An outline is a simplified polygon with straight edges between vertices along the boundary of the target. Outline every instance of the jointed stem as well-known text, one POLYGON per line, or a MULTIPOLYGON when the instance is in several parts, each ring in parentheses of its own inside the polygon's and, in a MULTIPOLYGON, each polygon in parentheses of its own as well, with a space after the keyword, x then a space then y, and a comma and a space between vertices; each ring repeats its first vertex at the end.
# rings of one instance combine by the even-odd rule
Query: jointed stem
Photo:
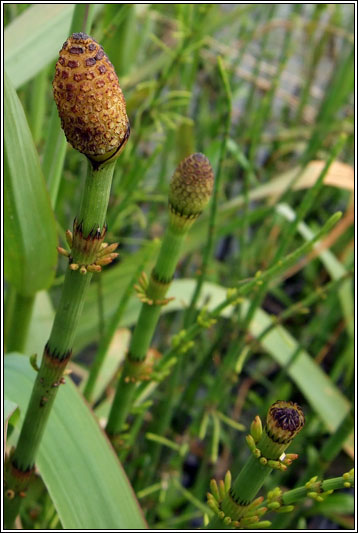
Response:
MULTIPOLYGON (((222 492, 218 491, 217 483, 213 480, 211 485, 212 491, 208 496, 208 502, 216 513, 205 529, 231 529, 231 525, 243 527, 248 524, 244 521, 249 519, 251 512, 256 503, 262 503, 253 500, 263 485, 266 478, 271 472, 273 468, 286 469, 285 459, 282 455, 290 444, 295 436, 302 428, 304 424, 304 416, 300 406, 291 402, 277 401, 269 409, 264 430, 262 430, 261 420, 257 416, 251 426, 251 434, 246 438, 252 454, 231 486, 231 480, 222 492)), ((298 456, 294 454, 287 456, 287 465, 298 456)), ((259 520, 260 514, 257 514, 254 521, 260 526, 259 520)), ((225 486, 227 481, 225 477, 225 486)))
MULTIPOLYGON (((20 493, 24 493, 30 480, 30 476, 34 466, 36 456, 57 391, 63 380, 61 379, 71 355, 74 337, 83 306, 85 292, 93 275, 89 272, 85 275, 80 274, 79 270, 75 271, 68 269, 66 273, 62 294, 49 339, 45 348, 40 369, 36 378, 16 449, 7 466, 6 488, 10 498, 5 498, 5 512, 7 528, 11 526, 19 510, 21 499, 20 493)), ((90 171, 87 176, 82 203, 78 220, 82 221, 83 236, 86 238, 93 229, 102 229, 104 224, 115 163, 110 163, 102 169, 90 171)))
POLYGON ((83 222, 83 234, 87 236, 92 229, 98 227, 102 229, 105 221, 110 193, 114 168, 117 161, 113 161, 104 166, 104 168, 96 170, 91 169, 90 174, 86 180, 79 214, 78 218, 79 222, 83 222))
POLYGON ((119 324, 133 290, 133 287, 143 269, 146 258, 146 256, 135 272, 132 279, 128 285, 109 324, 108 325, 103 336, 100 341, 95 359, 90 369, 89 376, 84 389, 84 396, 90 402, 93 398, 94 390, 97 379, 112 339, 119 324))
POLYGON ((148 281, 145 275, 141 276, 139 283, 136 287, 138 295, 143 303, 140 314, 133 333, 127 357, 117 389, 107 424, 106 431, 114 441, 121 431, 132 404, 137 381, 149 379, 153 364, 148 357, 148 352, 160 314, 161 306, 169 302, 165 297, 175 272, 180 255, 181 247, 187 233, 194 222, 206 206, 212 193, 214 177, 210 162, 203 154, 197 153, 187 157, 178 166, 173 175, 169 191, 169 221, 156 264, 148 281))
MULTIPOLYGON (((284 505, 289 505, 295 503, 301 499, 307 497, 307 492, 308 490, 306 486, 302 486, 283 493, 282 497, 282 501, 284 505)), ((340 477, 327 479, 319 483, 321 492, 324 492, 332 490, 337 490, 342 489, 347 487, 347 479, 343 476, 340 477)))
MULTIPOLYGON (((254 278, 239 284, 238 288, 234 289, 231 294, 211 311, 208 316, 214 319, 219 318, 224 310, 229 306, 235 304, 239 299, 255 292, 262 283, 268 282, 274 279, 285 271, 301 257, 312 249, 315 243, 328 233, 341 217, 341 213, 337 212, 329 218, 325 224, 312 240, 306 242, 293 252, 286 256, 264 272, 254 278)), ((174 346, 167 351, 155 367, 158 372, 171 360, 176 356, 180 346, 174 346)), ((196 322, 189 326, 185 333, 185 342, 195 339, 198 334, 202 331, 202 327, 196 322)), ((138 396, 146 398, 148 385, 141 384, 138 392, 138 396)))
POLYGON ((160 252, 146 291, 147 298, 152 298, 153 303, 143 302, 140 314, 133 333, 127 358, 119 381, 107 424, 106 431, 111 437, 120 433, 133 402, 134 395, 137 384, 128 380, 127 376, 133 362, 140 363, 144 362, 158 322, 161 310, 161 304, 156 303, 164 298, 174 274, 179 257, 182 243, 187 232, 179 231, 170 223, 164 236, 160 252))

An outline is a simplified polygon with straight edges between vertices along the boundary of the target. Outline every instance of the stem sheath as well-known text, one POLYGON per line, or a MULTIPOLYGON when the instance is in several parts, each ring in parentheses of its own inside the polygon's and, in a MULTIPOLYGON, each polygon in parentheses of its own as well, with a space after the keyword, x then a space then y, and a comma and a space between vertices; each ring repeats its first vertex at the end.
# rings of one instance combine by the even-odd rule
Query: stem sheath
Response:
POLYGON ((118 382, 115 396, 107 423, 106 432, 112 437, 120 433, 124 423, 132 405, 136 387, 136 383, 131 382, 125 379, 133 361, 140 363, 144 362, 154 334, 159 318, 161 311, 161 305, 154 302, 157 300, 162 300, 165 296, 176 268, 180 255, 181 247, 187 232, 179 231, 175 228, 173 224, 169 224, 164 236, 156 264, 153 270, 147 289, 146 293, 149 298, 153 298, 154 304, 143 303, 141 309, 140 314, 133 333, 129 349, 128 356, 124 365, 121 377, 118 382))
MULTIPOLYGON (((78 322, 83 308, 85 293, 93 274, 82 275, 79 270, 67 269, 62 294, 49 339, 45 348, 40 368, 36 378, 16 449, 7 464, 6 480, 7 494, 13 493, 14 497, 5 499, 5 525, 10 528, 19 510, 22 498, 19 494, 25 492, 30 482, 38 449, 59 387, 63 382, 62 377, 72 352, 72 346, 78 322)), ((85 239, 95 227, 102 229, 105 219, 115 163, 110 163, 102 169, 95 170, 91 169, 87 176, 79 217, 83 224, 83 235, 85 239)), ((89 249, 91 242, 89 238, 89 249)))

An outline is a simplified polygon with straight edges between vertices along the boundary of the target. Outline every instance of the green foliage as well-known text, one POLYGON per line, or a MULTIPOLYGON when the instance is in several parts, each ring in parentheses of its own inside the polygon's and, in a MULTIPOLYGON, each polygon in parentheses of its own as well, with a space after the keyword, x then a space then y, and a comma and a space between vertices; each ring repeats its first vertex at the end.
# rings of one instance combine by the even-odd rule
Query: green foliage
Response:
MULTIPOLYGON (((320 502, 308 497, 303 488, 312 475, 326 479, 350 470, 353 447, 352 423, 340 432, 353 404, 354 346, 352 272, 354 265, 353 230, 353 6, 340 4, 301 5, 142 4, 55 5, 7 4, 5 8, 5 101, 5 208, 6 344, 12 346, 19 330, 24 354, 43 353, 59 302, 68 260, 56 258, 56 245, 67 248, 65 233, 78 210, 86 171, 86 159, 66 145, 52 99, 53 66, 63 42, 71 31, 86 31, 102 44, 118 73, 131 125, 131 137, 116 166, 107 218, 107 242, 119 241, 119 259, 92 278, 74 340, 72 376, 91 399, 94 418, 70 379, 58 394, 37 463, 43 481, 37 479, 26 498, 20 518, 25 529, 146 527, 121 467, 98 427, 106 427, 119 372, 141 306, 132 289, 142 269, 149 275, 154 266, 167 225, 167 199, 170 179, 178 163, 190 153, 202 152, 209 158, 217 178, 214 201, 195 223, 182 247, 182 254, 168 296, 175 299, 163 307, 153 340, 154 378, 136 387, 133 408, 127 419, 118 453, 150 527, 194 529, 203 525, 203 514, 211 514, 205 502, 211 478, 222 479, 229 468, 235 477, 248 461, 243 427, 248 428, 256 415, 264 416, 270 404, 279 399, 297 401, 306 415, 306 425, 291 447, 299 456, 287 473, 276 471, 265 480, 261 495, 287 486, 287 503, 296 509, 286 514, 270 513, 271 528, 293 529, 303 525, 315 528, 323 516, 342 528, 352 527, 352 495, 349 488, 320 502), (300 499, 288 501, 302 492, 300 499)), ((26 358, 8 356, 6 398, 20 407, 21 419, 11 418, 7 446, 15 445, 35 374, 26 358)))
MULTIPOLYGON (((125 528, 140 529, 145 527, 145 523, 124 472, 109 444, 75 386, 68 382, 59 394, 38 454, 37 466, 58 513, 63 529, 88 529, 93 528, 118 529, 125 528)), ((34 379, 34 372, 24 356, 12 354, 6 358, 6 384, 5 397, 9 399, 16 397, 22 413, 20 421, 22 421, 34 379)))
POLYGON ((37 291, 48 288, 54 279, 57 260, 56 247, 56 234, 55 223, 44 181, 38 157, 25 116, 23 109, 15 91, 7 77, 5 77, 5 96, 4 105, 5 109, 4 126, 6 130, 5 153, 4 213, 5 233, 5 277, 16 289, 22 296, 32 296, 37 291))

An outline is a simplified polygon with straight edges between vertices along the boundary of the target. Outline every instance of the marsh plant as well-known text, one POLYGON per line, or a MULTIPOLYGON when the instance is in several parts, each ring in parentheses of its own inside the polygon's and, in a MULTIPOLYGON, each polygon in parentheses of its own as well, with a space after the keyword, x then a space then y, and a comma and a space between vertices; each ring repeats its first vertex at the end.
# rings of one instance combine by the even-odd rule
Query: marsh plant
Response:
POLYGON ((278 529, 316 527, 314 520, 328 520, 346 529, 352 526, 354 473, 352 467, 353 316, 352 291, 352 141, 353 45, 348 12, 338 5, 292 5, 285 15, 274 5, 223 6, 219 4, 181 5, 88 4, 54 5, 6 5, 5 56, 5 344, 5 435, 4 524, 6 529, 278 529), (290 79, 290 60, 295 57, 294 32, 305 35, 308 55, 297 96, 289 95, 280 85, 282 78, 290 79), (251 42, 261 48, 248 79, 242 67, 251 55, 251 42), (320 62, 329 58, 333 66, 330 78, 317 80, 320 62), (261 74, 270 70, 272 77, 266 86, 261 74), (326 85, 322 95, 313 82, 326 85), (35 53, 48 47, 48 57, 35 53), (310 101, 319 92, 321 103, 310 101))

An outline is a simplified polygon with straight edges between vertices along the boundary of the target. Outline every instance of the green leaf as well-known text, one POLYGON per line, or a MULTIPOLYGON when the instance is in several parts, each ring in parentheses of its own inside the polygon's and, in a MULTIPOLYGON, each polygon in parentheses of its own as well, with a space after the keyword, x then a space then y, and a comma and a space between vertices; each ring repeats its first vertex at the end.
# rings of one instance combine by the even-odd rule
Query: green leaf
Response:
MULTIPOLYGON (((70 31, 72 17, 75 4, 48 4, 32 5, 6 27, 4 34, 5 66, 9 76, 16 89, 32 78, 57 57, 58 52, 70 31)), ((95 13, 99 12, 104 6, 97 4, 95 8, 95 13)))
POLYGON ((52 325, 55 315, 48 293, 45 291, 39 291, 36 295, 30 324, 24 351, 27 354, 31 354, 36 353, 40 355, 42 354, 44 347, 49 337, 52 325))
POLYGON ((19 417, 19 410, 17 404, 11 401, 12 400, 5 399, 4 402, 4 443, 6 447, 7 431, 8 425, 11 419, 12 425, 16 425, 18 421, 19 417))
POLYGON ((4 422, 6 423, 10 418, 17 408, 18 407, 17 404, 9 400, 5 399, 4 404, 4 422))
POLYGON ((5 230, 4 261, 5 277, 16 289, 22 296, 30 296, 42 289, 48 288, 53 281, 57 260, 56 246, 57 242, 55 222, 38 157, 26 119, 24 112, 16 92, 5 74, 4 109, 5 107, 4 126, 6 133, 4 155, 4 222, 5 230))
POLYGON ((70 28, 74 4, 43 4, 31 6, 7 26, 4 33, 5 67, 13 84, 17 88, 32 78, 46 66, 49 62, 55 58, 62 44, 68 35, 70 28))
MULTIPOLYGON (((124 472, 108 441, 98 426, 94 417, 73 383, 68 378, 66 385, 60 388, 38 453, 37 464, 38 468, 55 506, 64 529, 117 529, 144 529, 146 525, 135 496, 124 472)), ((35 373, 24 356, 17 354, 13 354, 5 360, 5 398, 15 398, 21 409, 22 419, 33 385, 35 373)))
POLYGON ((342 492, 338 492, 331 495, 321 503, 315 503, 312 509, 310 514, 313 514, 315 512, 329 517, 336 513, 343 514, 354 514, 354 495, 342 492))

